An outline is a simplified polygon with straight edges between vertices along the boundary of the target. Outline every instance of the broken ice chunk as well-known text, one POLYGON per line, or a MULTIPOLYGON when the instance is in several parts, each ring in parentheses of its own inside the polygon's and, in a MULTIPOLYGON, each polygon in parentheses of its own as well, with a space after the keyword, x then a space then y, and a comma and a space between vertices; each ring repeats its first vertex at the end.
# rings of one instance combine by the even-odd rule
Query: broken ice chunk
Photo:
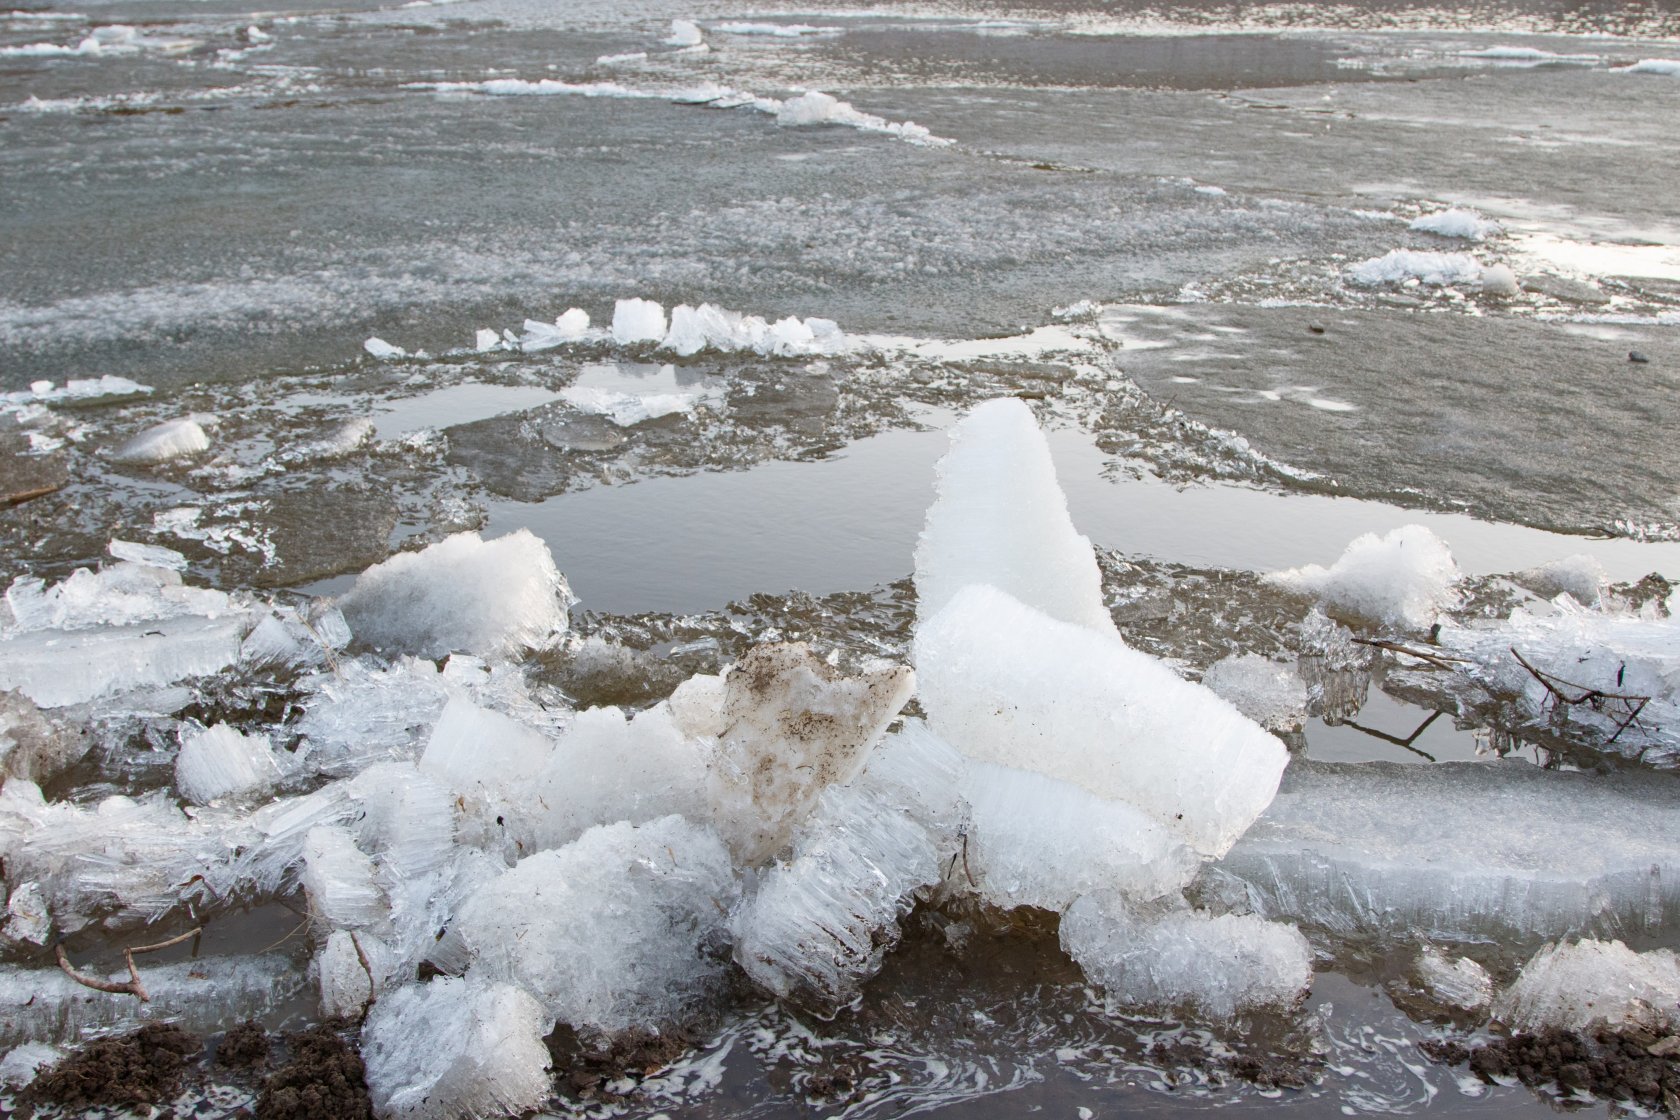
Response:
POLYGON ((63 581, 48 587, 39 579, 20 577, 9 586, 5 598, 11 619, 1 630, 10 637, 33 631, 82 629, 190 615, 214 617, 241 609, 244 605, 221 591, 185 585, 179 572, 165 566, 123 560, 100 570, 78 569, 63 581))
POLYGON ((1493 1001, 1493 1017, 1515 1031, 1536 1032, 1547 1028, 1582 1031, 1601 1026, 1615 1030, 1635 1028, 1656 1033, 1671 1033, 1680 1027, 1680 960, 1667 948, 1638 954, 1620 941, 1582 940, 1574 943, 1546 945, 1525 964, 1516 980, 1493 1001))
POLYGON ((175 762, 175 781, 178 792, 192 804, 203 805, 222 798, 248 798, 268 793, 282 777, 280 764, 266 736, 260 733, 245 735, 227 724, 219 724, 200 732, 186 735, 175 762))
POLYGON ((9 941, 43 947, 51 933, 51 919, 40 884, 32 881, 18 884, 12 891, 7 906, 7 918, 2 935, 9 941))
POLYGON ((1079 534, 1071 522, 1045 438, 1026 403, 1010 397, 981 404, 951 430, 951 448, 937 465, 937 497, 929 509, 914 557, 918 621, 931 620, 966 584, 987 583, 1056 619, 1117 637, 1113 621, 1103 602, 1100 575, 1089 539, 1079 534))
POLYGON ((491 850, 509 849, 510 858, 532 851, 529 816, 540 797, 532 788, 553 750, 554 743, 546 734, 503 714, 478 707, 469 700, 459 697, 451 700, 437 722, 420 763, 421 771, 456 796, 467 818, 461 822, 461 840, 491 850))
POLYGON ((641 342, 659 342, 665 337, 667 329, 664 309, 658 302, 636 298, 616 301, 611 330, 613 340, 621 346, 641 342))
POLYGON ((377 337, 371 337, 363 342, 363 349, 370 355, 377 359, 385 360, 406 357, 408 352, 377 337))
POLYGON ((971 760, 962 786, 971 811, 960 862, 950 873, 957 886, 970 885, 990 904, 1004 909, 1025 906, 1060 911, 1081 895, 1108 887, 1147 901, 1182 888, 1192 880, 1203 861, 1182 835, 1130 803, 1099 797, 1080 786, 1026 770, 971 760))
POLYGON ((1293 667, 1272 661, 1258 654, 1230 655, 1213 664, 1203 675, 1202 684, 1230 702, 1243 714, 1269 730, 1284 731, 1300 726, 1305 717, 1309 698, 1307 687, 1293 667))
POLYGON ((345 828, 334 826, 317 826, 309 831, 303 845, 304 868, 302 878, 312 914, 332 928, 355 929, 371 925, 385 916, 386 900, 374 881, 373 862, 356 847, 354 840, 345 828))
POLYGON ((212 675, 236 663, 247 622, 243 616, 215 619, 188 616, 134 625, 64 632, 50 631, 31 633, 0 641, 0 689, 18 689, 44 708, 61 707, 133 690, 168 685, 191 677, 212 675))
POLYGON ((113 454, 118 461, 137 463, 156 463, 205 451, 210 447, 209 437, 199 423, 189 417, 160 423, 139 433, 119 447, 113 454))
POLYGON ((572 596, 546 545, 528 530, 522 529, 488 542, 474 532, 457 534, 420 551, 399 554, 364 571, 338 605, 358 640, 382 648, 436 659, 458 650, 488 657, 509 656, 523 649, 540 647, 565 631, 572 596))
POLYGON ((1412 766, 1392 763, 1337 764, 1296 759, 1271 806, 1220 863, 1203 873, 1210 881, 1233 880, 1258 913, 1295 920, 1340 936, 1416 933, 1438 941, 1545 936, 1588 930, 1655 930, 1680 919, 1680 851, 1672 841, 1672 823, 1680 809, 1680 783, 1664 774, 1603 775, 1550 771, 1519 761, 1412 766))
POLYGON ((1451 253, 1409 250, 1393 250, 1382 257, 1366 260, 1349 268, 1347 275, 1356 284, 1371 286, 1410 281, 1435 286, 1481 283, 1483 269, 1479 261, 1469 253, 1451 253))
POLYGON ((0 1085, 20 1090, 30 1084, 41 1070, 59 1062, 63 1056, 63 1051, 55 1047, 37 1043, 28 1043, 11 1049, 0 1062, 0 1085))
POLYGON ((693 737, 720 737, 727 728, 725 706, 728 692, 724 675, 698 674, 679 684, 667 701, 675 724, 684 734, 693 737))
POLYGON ((1414 231, 1433 233, 1442 236, 1481 241, 1504 232, 1499 223, 1485 218, 1472 210, 1454 208, 1422 216, 1411 221, 1408 228, 1414 231))
POLYGON ((533 787, 536 817, 529 844, 530 850, 563 846, 594 825, 626 821, 637 823, 676 813, 700 820, 708 808, 703 794, 709 751, 676 728, 668 707, 661 704, 628 720, 618 708, 589 709, 578 714, 564 736, 556 743, 533 787))
POLYGON ((746 865, 762 864, 791 839, 794 830, 826 785, 848 782, 862 767, 869 749, 914 691, 914 675, 906 666, 888 665, 848 678, 812 654, 804 643, 778 643, 756 646, 725 675, 724 725, 709 779, 716 824, 739 861, 746 865))
POLYGON ((1138 907, 1113 892, 1082 897, 1063 914, 1060 927, 1061 946, 1105 992, 1111 1003, 1123 1008, 1193 1008, 1214 1019, 1227 1019, 1243 1011, 1292 1008, 1305 996, 1313 978, 1312 951, 1296 927, 1247 915, 1215 915, 1188 909, 1156 911, 1138 907))
POLYGON ((1202 855, 1222 855, 1269 803, 1288 759, 1285 746, 1208 689, 1184 680, 1162 663, 1094 630, 1051 618, 991 586, 972 585, 958 592, 938 614, 919 627, 914 645, 921 701, 933 730, 972 759, 1036 772, 1080 786, 1101 798, 1128 802, 1179 834, 1202 855))
POLYGON ((474 349, 480 352, 494 351, 501 348, 501 337, 495 329, 482 328, 477 330, 475 334, 474 349))
POLYGON ((666 45, 677 47, 690 47, 700 45, 703 41, 703 32, 697 24, 689 20, 681 19, 672 19, 670 26, 670 34, 665 41, 666 45))
POLYGON ((0 692, 0 775, 41 783, 46 781, 81 759, 91 747, 91 739, 75 727, 67 726, 44 717, 35 703, 19 691, 0 692))
POLYGON ((726 917, 738 891, 727 850, 714 833, 673 815, 640 825, 621 823, 593 828, 567 847, 532 855, 468 898, 433 958, 446 970, 469 966, 468 977, 517 983, 538 996, 549 1014, 578 1029, 613 1034, 631 1029, 658 1029, 686 1016, 722 976, 726 917))
POLYGON ((427 983, 411 983, 382 997, 373 1005, 362 1033, 362 1050, 371 1100, 379 1116, 407 1120, 451 1120, 519 1115, 535 1110, 550 1094, 550 1056, 543 1039, 554 1023, 535 999, 515 985, 439 977, 427 983))
POLYGON ((1514 582, 1544 598, 1551 599, 1560 594, 1568 594, 1584 607, 1595 608, 1601 605, 1604 591, 1609 582, 1608 574, 1600 561, 1588 554, 1578 554, 1549 562, 1514 574, 1511 578, 1514 582))
POLYGON ((382 670, 359 659, 342 662, 337 673, 325 673, 303 680, 301 687, 314 691, 296 728, 307 744, 314 764, 328 774, 356 773, 378 757, 418 757, 449 698, 449 689, 434 663, 409 656, 382 670))
POLYGON ((796 998, 828 1013, 857 999, 860 984, 878 972, 884 956, 899 940, 899 921, 912 905, 916 889, 939 882, 952 848, 960 811, 957 781, 962 757, 915 722, 902 735, 890 736, 872 756, 866 771, 849 786, 828 788, 795 842, 792 860, 769 868, 756 895, 734 915, 735 958, 750 977, 781 998, 796 998))
POLYGON ((454 844, 456 827, 456 803, 448 789, 408 762, 383 762, 371 766, 350 780, 351 795, 363 805, 363 815, 356 830, 362 847, 377 856, 381 871, 398 882, 434 872, 447 862, 454 844))
POLYGON ((183 554, 175 550, 160 546, 149 545, 113 539, 108 543, 107 551, 114 559, 151 567, 178 570, 185 570, 186 560, 183 554))
POLYGON ((314 961, 320 990, 322 1015, 328 1018, 360 1016, 375 996, 373 965, 357 936, 344 929, 334 929, 314 961))
POLYGON ((1371 623, 1416 631, 1427 630, 1441 612, 1457 605, 1461 599, 1455 587, 1461 575, 1446 544, 1426 527, 1408 524, 1379 537, 1371 532, 1354 539, 1333 566, 1309 565, 1267 575, 1266 580, 1318 599, 1333 611, 1371 623))
POLYGON ((1451 958, 1433 945, 1424 945, 1420 950, 1415 966, 1418 977, 1429 996, 1440 1004, 1467 1011, 1479 1011, 1489 1006, 1493 996, 1493 981, 1486 969, 1468 957, 1451 958))

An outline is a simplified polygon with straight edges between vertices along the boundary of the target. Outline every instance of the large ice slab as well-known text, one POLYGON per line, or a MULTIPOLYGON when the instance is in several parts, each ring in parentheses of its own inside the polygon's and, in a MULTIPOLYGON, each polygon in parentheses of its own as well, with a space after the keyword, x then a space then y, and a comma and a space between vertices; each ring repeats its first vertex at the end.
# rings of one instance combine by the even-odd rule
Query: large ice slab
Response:
POLYGON ((1300 1002, 1311 985, 1313 953, 1297 928, 1250 915, 1215 915, 1188 909, 1153 910, 1136 906, 1117 893, 1103 892, 1082 897, 1063 914, 1060 927, 1061 944, 1092 980, 1102 986, 1110 1002, 1124 1008, 1191 1008, 1215 1019, 1227 1019, 1241 1012, 1267 1008, 1285 1010, 1300 1002))
POLYGON ((887 664, 849 678, 812 654, 803 642, 757 645, 725 674, 720 718, 722 728, 708 781, 716 825, 740 863, 761 864, 785 845, 826 786, 847 782, 862 769, 869 749, 913 693, 915 677, 907 667, 887 664))
POLYGON ((1288 757, 1285 746, 1208 689, 1181 679, 1166 665, 1095 630, 1051 618, 991 586, 975 585, 958 592, 938 614, 919 627, 914 645, 921 701, 933 730, 974 760, 1037 772, 1081 787, 1103 799, 1127 802, 1179 834, 1202 854, 1221 855, 1270 801, 1288 757))
POLYGON ((420 551, 400 554, 364 571, 339 604, 357 640, 386 650, 435 658, 459 651, 490 657, 505 656, 542 645, 565 630, 572 596, 545 543, 524 529, 487 542, 474 533, 457 534, 420 551))
POLYGON ((1546 945, 1525 964, 1517 978, 1493 1002, 1493 1016, 1513 1030, 1535 1032, 1548 1028, 1584 1031, 1597 1027, 1635 1027, 1658 1033, 1670 1033, 1680 1024, 1680 959, 1668 949, 1637 953, 1621 942, 1589 939, 1571 943, 1546 945))
POLYGON ((1592 774, 1549 771, 1518 761, 1417 766, 1387 763, 1337 764, 1298 759, 1292 764, 1272 805, 1222 861, 1203 873, 1210 883, 1244 890, 1258 912, 1345 936, 1418 934, 1444 940, 1654 930, 1680 919, 1680 848, 1673 840, 1673 823, 1680 815, 1680 783, 1663 774, 1592 774))
POLYGON ((714 833, 673 815, 637 826, 623 823, 593 828, 567 847, 530 856, 471 896, 461 907, 433 958, 449 972, 465 968, 470 979, 518 983, 537 996, 550 1015, 577 1028, 611 1034, 635 1028, 657 1029, 683 1017, 710 992, 722 973, 726 918, 738 890, 727 850, 714 833))
POLYGON ((514 985, 440 977, 428 983, 409 984, 375 1002, 362 1031, 362 1050, 371 1100, 379 1117, 409 1120, 452 1120, 517 1115, 535 1110, 548 1095, 550 1055, 543 1040, 553 1023, 533 997, 514 985))
POLYGON ((962 806, 958 788, 962 756, 914 721, 902 733, 888 737, 872 756, 863 774, 848 785, 828 788, 796 840, 791 861, 774 864, 763 877, 757 894, 734 915, 735 958, 750 977, 780 997, 797 999, 829 1012, 856 1000, 861 984, 880 969, 884 956, 898 942, 900 918, 912 907, 917 889, 939 883, 954 853, 962 806))
POLYGON ((937 465, 936 499, 929 508, 914 558, 919 621, 933 618, 965 585, 987 583, 1061 621, 1082 625, 1109 636, 1118 634, 1102 599, 1100 575, 1090 543, 1072 524, 1044 435, 1025 402, 1008 397, 979 405, 951 430, 951 448, 937 465))
POLYGON ((1354 539, 1332 566, 1310 565, 1271 574, 1267 578, 1278 585, 1315 597, 1334 611, 1371 623, 1413 630, 1427 630, 1442 612, 1461 601, 1455 586, 1461 574, 1445 543, 1425 526, 1406 525, 1379 536, 1371 532, 1354 539))

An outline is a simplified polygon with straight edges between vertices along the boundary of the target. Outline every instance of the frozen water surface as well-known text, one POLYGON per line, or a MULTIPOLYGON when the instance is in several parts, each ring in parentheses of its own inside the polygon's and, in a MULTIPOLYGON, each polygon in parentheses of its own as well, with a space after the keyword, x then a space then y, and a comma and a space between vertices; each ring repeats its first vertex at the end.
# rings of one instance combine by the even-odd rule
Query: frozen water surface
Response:
MULTIPOLYGON (((1674 4, 1122 4, 756 5, 745 0, 293 4, 282 14, 238 0, 50 1, 0 16, 0 739, 5 1043, 60 1046, 141 1021, 133 998, 92 991, 53 966, 124 980, 123 947, 203 932, 137 961, 160 1015, 212 1034, 251 1014, 275 1028, 367 1012, 359 1039, 381 1116, 1011 1116, 1173 1112, 1548 1115, 1562 1091, 1489 1083, 1425 1057, 1420 1041, 1486 1042, 1491 1021, 1672 1031, 1676 925, 1674 590, 1680 567, 1680 468, 1669 405, 1680 374, 1678 11, 1674 4), (1027 733, 1073 712, 1077 726, 1042 743, 1027 733)), ((216 1086, 179 1104, 209 1118, 252 1104, 251 1085, 216 1086)))

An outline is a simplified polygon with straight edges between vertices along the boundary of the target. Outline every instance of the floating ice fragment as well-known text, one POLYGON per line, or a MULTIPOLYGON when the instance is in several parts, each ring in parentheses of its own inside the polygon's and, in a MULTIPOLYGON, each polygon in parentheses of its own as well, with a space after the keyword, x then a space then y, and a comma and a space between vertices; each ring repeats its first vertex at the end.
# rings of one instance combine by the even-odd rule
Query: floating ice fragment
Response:
POLYGON ((1118 635, 1102 597, 1101 579, 1090 541, 1073 528, 1046 441, 1026 403, 1007 397, 979 405, 951 430, 951 447, 936 466, 936 497, 930 508, 914 554, 918 620, 925 622, 939 612, 963 587, 975 583, 990 584, 1049 616, 1117 639, 1118 635))
POLYGON ((665 337, 667 330, 664 308, 657 302, 636 298, 616 301, 611 330, 613 340, 622 346, 640 342, 659 342, 665 337))
POLYGON ((778 103, 773 102, 777 125, 795 127, 828 124, 839 124, 865 131, 885 133, 921 145, 945 145, 951 141, 933 137, 927 128, 911 122, 890 122, 883 118, 859 111, 850 104, 820 91, 811 91, 778 103))
POLYGON ((1672 76, 1680 76, 1680 60, 1666 59, 1645 59, 1637 62, 1630 66, 1621 68, 1621 72, 1636 73, 1651 73, 1672 76))
POLYGON ((915 677, 906 666, 888 665, 848 678, 812 654, 803 642, 757 645, 726 674, 722 731, 709 778, 716 824, 741 864, 760 865, 786 844, 825 786, 847 782, 863 767, 869 749, 913 693, 915 677))
POLYGON ((268 793, 280 781, 282 768, 265 734, 246 735, 226 724, 218 724, 204 731, 185 736, 175 763, 175 783, 180 795, 193 804, 202 805, 224 798, 251 798, 268 793))
POLYGON ((182 553, 169 548, 113 539, 108 543, 107 551, 114 559, 152 567, 180 571, 186 569, 186 559, 182 553))
POLYGON ((1680 782, 1664 774, 1602 775, 1549 771, 1518 760, 1417 766, 1389 763, 1334 764, 1295 759, 1269 809, 1204 879, 1237 887, 1258 914, 1293 920, 1345 937, 1413 933, 1439 941, 1486 940, 1516 935, 1548 937, 1584 930, 1641 931, 1680 921, 1680 851, 1671 840, 1672 822, 1680 808, 1680 782))
POLYGON ((1267 575, 1268 581, 1318 599, 1331 610, 1371 623, 1411 630, 1427 630, 1441 613, 1461 601, 1455 586, 1461 574, 1446 544, 1425 526, 1407 525, 1380 536, 1367 532, 1351 542, 1333 566, 1309 565, 1267 575))
POLYGON ((532 855, 472 895, 461 907, 434 957, 446 971, 468 965, 468 979, 518 983, 538 997, 548 1014, 580 1030, 612 1034, 632 1029, 659 1029, 685 1017, 722 976, 723 961, 716 955, 725 943, 725 920, 738 892, 728 852, 715 833, 673 815, 639 825, 624 822, 590 829, 569 846, 532 855))
POLYGON ((1493 997, 1493 981, 1487 970, 1475 961, 1467 957, 1452 959, 1435 946, 1425 945, 1420 949, 1415 966, 1419 978, 1427 994, 1439 1003, 1466 1011, 1478 1011, 1488 1007, 1493 997))
POLYGON ((1349 270, 1349 277, 1357 284, 1373 286, 1414 279, 1433 286, 1482 283, 1483 266, 1470 254, 1406 250, 1394 250, 1384 256, 1359 263, 1349 270))
POLYGON ((1496 222, 1485 218, 1471 210, 1454 208, 1418 217, 1411 222, 1408 228, 1414 231, 1433 233, 1441 236, 1459 238, 1478 242, 1502 233, 1502 227, 1496 222))
POLYGON ((1205 855, 1222 855, 1270 801, 1288 757, 1283 745, 1210 690, 1183 680, 1164 664, 1106 635, 1044 615, 991 586, 971 585, 958 592, 939 613, 918 628, 913 647, 922 703, 933 730, 974 760, 1033 771, 1080 786, 1101 798, 1128 802, 1182 836, 1191 847, 1205 855))
POLYGON ((205 451, 210 447, 209 438, 202 426, 193 419, 183 418, 160 423, 139 433, 118 448, 113 454, 118 461, 138 463, 156 463, 205 451))
POLYGON ((481 328, 476 331, 475 336, 474 349, 480 352, 486 352, 500 349, 502 344, 501 338, 496 330, 488 328, 481 328))
POLYGON ((1606 1026, 1611 1029, 1636 1028, 1657 1033, 1670 1033, 1680 1026, 1680 960, 1667 948, 1637 953, 1618 940, 1604 941, 1588 939, 1570 943, 1546 945, 1525 964, 1516 980, 1493 1000, 1493 1016, 1515 1031, 1536 1032, 1547 1028, 1580 1031, 1606 1026))
POLYGON ((665 41, 665 45, 677 47, 691 47, 699 45, 704 42, 704 36, 700 27, 692 21, 683 19, 672 19, 670 26, 670 34, 665 41))
POLYGON ((1118 894, 1106 892, 1081 897, 1063 914, 1059 931, 1062 947, 1106 993, 1111 1002, 1123 1008, 1194 1008, 1213 1019, 1227 1019, 1240 1012, 1266 1008, 1287 1009, 1297 1004, 1310 988, 1313 973, 1311 948, 1296 927, 1248 915, 1215 915, 1188 909, 1155 911, 1134 905, 1118 894))
POLYGON ((1230 655, 1211 665, 1202 677, 1202 684, 1230 702, 1245 715, 1270 731, 1284 731, 1300 726, 1305 717, 1309 698, 1307 686, 1293 666, 1272 661, 1258 654, 1230 655))
POLYGON ((377 337, 371 337, 363 342, 363 349, 376 359, 395 359, 407 356, 407 351, 391 344, 377 337))
POLYGON ((364 571, 338 605, 357 639, 377 647, 436 659, 457 650, 493 658, 544 645, 566 630, 572 596, 545 543, 523 528, 493 541, 483 541, 476 532, 455 535, 415 553, 402 553, 364 571))

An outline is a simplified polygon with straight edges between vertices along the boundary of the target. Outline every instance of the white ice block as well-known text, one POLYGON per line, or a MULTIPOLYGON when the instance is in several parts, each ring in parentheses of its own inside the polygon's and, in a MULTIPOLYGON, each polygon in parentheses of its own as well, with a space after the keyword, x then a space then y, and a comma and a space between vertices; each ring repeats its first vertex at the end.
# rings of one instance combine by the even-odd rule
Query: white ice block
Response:
POLYGON ((535 999, 515 985, 439 977, 427 983, 412 983, 384 995, 373 1005, 362 1031, 362 1049, 369 1091, 376 1114, 385 1120, 479 1120, 527 1113, 537 1108, 550 1093, 550 1057, 543 1039, 554 1024, 535 999))
POLYGON ((1439 1003, 1466 1011, 1477 1011, 1487 1008, 1493 998, 1493 981, 1486 969, 1469 957, 1454 957, 1429 944, 1420 949, 1415 965, 1417 975, 1428 995, 1439 1003))
POLYGON ((1104 990, 1111 1003, 1123 1008, 1192 1009, 1218 1021, 1248 1010, 1292 1008, 1305 996, 1313 980, 1312 950, 1296 927, 1248 915, 1214 915, 1190 909, 1171 909, 1161 912, 1134 906, 1116 893, 1098 893, 1080 898, 1063 914, 1060 929, 1061 945, 1104 990))
POLYGON ((1265 578, 1278 585, 1318 599, 1334 611, 1374 624, 1416 631, 1427 630, 1440 614, 1461 601, 1456 586, 1461 574, 1446 544, 1425 526, 1406 525, 1384 534, 1366 533, 1353 540, 1332 566, 1310 565, 1271 574, 1265 578))
POLYGON ((913 646, 922 703, 933 731, 975 760, 1032 771, 1080 786, 1102 799, 1127 802, 1181 835, 1192 848, 1205 855, 1222 855, 1270 801, 1288 758, 1284 745, 1210 690, 1183 680, 1166 665, 1092 629, 1054 619, 991 587, 977 584, 958 592, 939 614, 920 626, 913 646))
POLYGON ((265 735, 259 733, 247 735, 226 724, 218 724, 203 731, 185 735, 175 763, 176 788, 183 798, 198 806, 223 798, 248 799, 268 794, 282 778, 281 764, 265 735))
POLYGON ((1100 575, 1090 541, 1073 527, 1047 443, 1026 403, 1007 397, 981 404, 951 430, 951 448, 937 465, 936 498, 929 509, 914 557, 919 623, 938 614, 962 588, 972 583, 989 584, 1060 621, 1081 625, 1110 637, 1118 634, 1103 602, 1100 575))
POLYGON ((118 448, 112 455, 120 462, 151 463, 161 462, 206 451, 210 446, 209 437, 200 424, 191 418, 182 418, 164 422, 148 428, 134 436, 118 448))
POLYGON ((1680 958, 1667 948, 1638 953, 1619 941, 1589 940, 1544 946, 1522 969, 1515 981, 1494 999, 1493 1016, 1515 1031, 1534 1032, 1549 1028, 1584 1031, 1597 1027, 1621 1028, 1634 1027, 1658 1033, 1672 1033, 1680 1024, 1680 958))
POLYGON ((567 847, 530 856, 471 896, 461 907, 433 958, 449 972, 466 968, 469 978, 517 983, 539 997, 548 1014, 579 1029, 611 1034, 634 1028, 655 1029, 684 1017, 721 977, 726 918, 738 891, 726 848, 713 832, 671 815, 639 826, 623 823, 593 828, 567 847))
POLYGON ((666 319, 663 307, 657 302, 636 298, 616 301, 611 328, 612 339, 621 345, 661 341, 666 335, 666 319))
POLYGON ((375 870, 372 860, 356 847, 354 839, 345 827, 326 825, 312 828, 304 839, 302 881, 309 900, 311 914, 333 929, 357 929, 373 925, 384 917, 387 908, 386 899, 375 881, 375 870))
POLYGON ((382 649, 434 658, 458 651, 489 657, 510 656, 526 649, 540 647, 565 631, 572 596, 545 543, 524 528, 487 542, 476 533, 457 534, 417 552, 399 554, 364 571, 338 605, 358 640, 382 649))

